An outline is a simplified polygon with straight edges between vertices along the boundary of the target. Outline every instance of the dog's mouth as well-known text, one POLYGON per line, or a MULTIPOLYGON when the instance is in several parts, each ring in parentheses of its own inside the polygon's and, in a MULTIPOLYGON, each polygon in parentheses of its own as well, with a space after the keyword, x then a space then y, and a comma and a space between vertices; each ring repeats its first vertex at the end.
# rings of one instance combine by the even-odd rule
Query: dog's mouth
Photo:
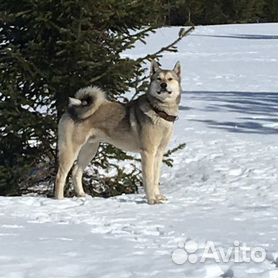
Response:
POLYGON ((164 90, 160 90, 162 91, 157 91, 157 94, 167 93, 170 94, 172 93, 172 91, 164 90))

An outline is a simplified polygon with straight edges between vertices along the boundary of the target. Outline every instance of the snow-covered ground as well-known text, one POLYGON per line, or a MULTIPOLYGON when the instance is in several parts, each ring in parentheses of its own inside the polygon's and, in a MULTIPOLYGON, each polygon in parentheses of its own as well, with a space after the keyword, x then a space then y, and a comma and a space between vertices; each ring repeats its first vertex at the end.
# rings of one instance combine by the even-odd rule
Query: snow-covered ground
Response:
MULTIPOLYGON (((179 119, 176 124, 172 146, 185 142, 187 148, 175 154, 174 168, 162 167, 162 189, 169 199, 167 204, 151 206, 146 204, 142 194, 120 196, 108 199, 94 198, 56 200, 38 197, 0 198, 0 277, 187 277, 278 277, 277 262, 277 163, 278 157, 277 134, 277 95, 278 78, 277 55, 277 24, 252 24, 197 27, 191 35, 178 44, 179 52, 166 54, 160 62, 166 67, 173 66, 177 59, 181 61, 183 72, 183 91, 179 119), (227 263, 212 260, 200 261, 207 249, 208 243, 214 244, 214 257, 239 245, 265 250, 266 256, 263 262, 236 262, 236 250, 227 263)), ((179 28, 165 28, 149 38, 146 45, 139 45, 125 55, 141 56, 166 44, 176 37, 179 28)))

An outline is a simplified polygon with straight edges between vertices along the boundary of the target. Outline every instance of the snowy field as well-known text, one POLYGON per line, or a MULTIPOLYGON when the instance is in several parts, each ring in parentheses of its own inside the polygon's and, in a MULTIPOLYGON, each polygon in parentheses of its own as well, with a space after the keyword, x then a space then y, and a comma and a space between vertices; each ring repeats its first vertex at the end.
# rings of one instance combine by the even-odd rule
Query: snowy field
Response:
MULTIPOLYGON (((278 195, 277 178, 278 147, 277 142, 277 94, 278 78, 277 55, 278 24, 252 24, 197 27, 195 31, 178 45, 179 53, 167 53, 161 60, 163 66, 171 68, 178 59, 182 63, 183 91, 179 119, 176 123, 175 133, 171 146, 185 142, 187 148, 175 154, 174 168, 162 167, 162 190, 170 200, 167 204, 151 206, 147 205, 142 194, 120 196, 108 199, 94 198, 56 200, 38 197, 0 198, 0 277, 7 278, 34 277, 160 277, 262 277, 277 278, 277 199, 278 195), (238 245, 265 250, 265 259, 261 262, 238 262, 235 253, 226 261, 214 261, 221 251, 227 252, 238 245), (202 262, 208 243, 215 247, 213 257, 202 262)), ((136 57, 157 50, 175 38, 180 28, 165 28, 149 38, 146 45, 139 45, 125 55, 136 57)))

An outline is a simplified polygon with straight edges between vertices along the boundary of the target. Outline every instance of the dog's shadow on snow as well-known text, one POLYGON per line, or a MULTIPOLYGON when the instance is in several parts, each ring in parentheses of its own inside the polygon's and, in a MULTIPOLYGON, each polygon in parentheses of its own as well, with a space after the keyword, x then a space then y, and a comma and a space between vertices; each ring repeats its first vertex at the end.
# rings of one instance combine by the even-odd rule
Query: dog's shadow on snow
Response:
POLYGON ((207 104, 202 108, 197 108, 197 110, 206 111, 206 116, 209 116, 205 119, 190 119, 190 121, 202 122, 206 124, 211 128, 225 130, 229 132, 242 133, 267 134, 277 134, 278 128, 277 98, 278 94, 275 92, 234 92, 192 91, 190 92, 184 92, 187 98, 204 101, 207 104), (219 119, 215 120, 215 112, 219 113, 219 119), (212 112, 212 117, 210 120, 210 112, 212 112))

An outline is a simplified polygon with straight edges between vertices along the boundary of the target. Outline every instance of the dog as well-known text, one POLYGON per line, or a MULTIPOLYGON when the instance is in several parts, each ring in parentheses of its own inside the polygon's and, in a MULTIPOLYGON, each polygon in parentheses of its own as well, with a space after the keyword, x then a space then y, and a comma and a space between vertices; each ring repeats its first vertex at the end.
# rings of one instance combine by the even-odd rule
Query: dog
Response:
POLYGON ((82 197, 85 195, 82 185, 82 177, 84 169, 94 157, 98 149, 100 143, 108 143, 125 151, 141 153, 143 184, 148 204, 156 204, 165 202, 168 199, 160 193, 159 184, 160 170, 164 152, 170 140, 173 130, 173 125, 177 117, 179 104, 181 97, 181 67, 178 61, 172 70, 161 69, 157 61, 151 62, 150 83, 147 93, 144 94, 126 104, 108 100, 105 95, 104 91, 97 87, 88 87, 81 89, 76 93, 74 98, 69 98, 69 103, 68 110, 61 118, 58 125, 58 170, 55 185, 55 198, 59 199, 63 199, 64 193, 64 187, 67 176, 76 159, 76 163, 72 171, 72 175, 75 192, 77 196, 82 197))

